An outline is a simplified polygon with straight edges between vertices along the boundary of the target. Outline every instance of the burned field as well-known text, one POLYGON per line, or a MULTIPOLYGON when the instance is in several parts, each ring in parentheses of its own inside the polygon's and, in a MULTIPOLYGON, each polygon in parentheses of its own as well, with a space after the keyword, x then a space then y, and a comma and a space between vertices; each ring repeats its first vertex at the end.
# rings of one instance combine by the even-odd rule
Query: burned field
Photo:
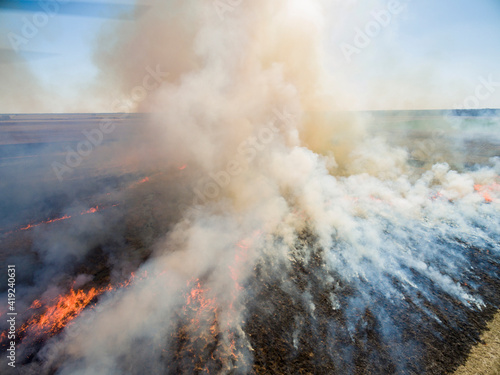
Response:
MULTIPOLYGON (((461 174, 471 174, 472 189, 460 196, 451 194, 453 173, 434 168, 424 191, 399 193, 394 183, 387 183, 388 189, 358 189, 359 182, 376 183, 360 175, 338 176, 329 188, 339 190, 320 203, 343 213, 332 228, 324 229, 319 219, 301 200, 307 194, 293 191, 294 186, 283 186, 280 191, 288 213, 276 219, 270 212, 247 220, 244 212, 228 207, 225 195, 200 204, 197 198, 198 166, 189 162, 144 159, 135 130, 146 119, 138 115, 117 119, 108 114, 108 120, 115 121, 117 129, 60 180, 54 170, 53 162, 63 163, 69 149, 76 150, 84 129, 94 129, 105 116, 60 116, 61 128, 53 134, 45 116, 13 116, 0 122, 5 142, 0 147, 0 193, 2 197, 0 229, 2 264, 17 265, 17 348, 19 373, 63 374, 114 369, 117 373, 222 374, 450 374, 464 361, 500 305, 499 174, 474 175, 499 152, 493 137, 477 152, 478 139, 447 139, 446 150, 459 150, 463 158, 450 160, 461 174), (417 200, 419 215, 404 215, 417 200), (53 135, 66 128, 64 139, 53 140, 53 135), (22 134, 28 129, 33 138, 23 143, 22 134)), ((393 137, 394 142, 410 150, 409 164, 422 175, 429 161, 424 151, 437 143, 424 131, 412 129, 393 137), (415 139, 428 147, 419 149, 415 139)), ((382 117, 376 120, 402 130, 407 115, 382 117)), ((411 186, 419 186, 421 179, 413 178, 411 186)), ((2 348, 7 348, 7 339, 2 336, 2 348)))

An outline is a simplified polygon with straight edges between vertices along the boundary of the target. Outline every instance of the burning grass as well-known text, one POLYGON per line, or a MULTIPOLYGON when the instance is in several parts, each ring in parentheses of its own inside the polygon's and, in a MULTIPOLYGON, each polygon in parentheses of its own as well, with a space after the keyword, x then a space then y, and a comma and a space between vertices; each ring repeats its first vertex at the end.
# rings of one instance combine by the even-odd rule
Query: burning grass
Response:
POLYGON ((97 297, 108 289, 101 289, 91 288, 85 292, 83 289, 77 290, 71 289, 69 293, 60 296, 46 305, 39 300, 35 300, 29 308, 36 312, 27 322, 23 324, 19 330, 20 334, 31 340, 34 340, 54 335, 58 333, 80 314, 89 304, 96 301, 97 297))

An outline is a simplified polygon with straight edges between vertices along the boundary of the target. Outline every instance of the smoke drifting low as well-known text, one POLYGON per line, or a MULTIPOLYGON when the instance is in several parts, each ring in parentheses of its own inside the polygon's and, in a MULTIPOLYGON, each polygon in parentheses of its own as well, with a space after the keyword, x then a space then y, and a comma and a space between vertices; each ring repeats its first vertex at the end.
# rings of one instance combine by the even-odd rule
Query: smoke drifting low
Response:
MULTIPOLYGON (((153 14, 144 15, 133 30, 120 30, 99 47, 98 60, 103 66, 103 77, 120 83, 125 92, 142 80, 145 66, 157 64, 170 75, 139 107, 152 114, 137 139, 148 146, 143 160, 185 167, 190 176, 177 180, 177 193, 164 201, 182 200, 181 209, 163 230, 165 235, 150 245, 151 254, 135 273, 142 276, 127 287, 104 294, 93 309, 86 309, 68 328, 45 343, 36 360, 22 367, 26 373, 91 374, 236 373, 379 373, 431 373, 438 346, 471 321, 474 314, 498 304, 498 297, 487 291, 498 286, 500 223, 498 213, 500 163, 494 159, 487 165, 455 171, 443 162, 424 168, 414 164, 408 151, 373 136, 366 118, 341 112, 342 92, 325 68, 323 3, 317 1, 256 0, 226 7, 222 17, 211 1, 167 1, 153 14)), ((153 189, 172 189, 173 183, 157 179, 153 189)), ((458 365, 449 355, 445 362, 452 367, 458 365)), ((477 326, 470 335, 477 337, 477 326)))

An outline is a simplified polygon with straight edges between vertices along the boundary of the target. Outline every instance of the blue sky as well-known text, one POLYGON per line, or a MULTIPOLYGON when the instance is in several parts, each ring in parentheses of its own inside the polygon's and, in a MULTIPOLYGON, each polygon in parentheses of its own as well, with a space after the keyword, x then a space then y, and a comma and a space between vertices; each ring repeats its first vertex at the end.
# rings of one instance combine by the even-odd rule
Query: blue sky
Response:
MULTIPOLYGON (((370 46, 354 57, 352 62, 346 64, 338 47, 341 42, 351 43, 356 27, 362 28, 371 18, 370 11, 382 9, 387 2, 381 1, 371 8, 361 1, 353 1, 340 34, 332 24, 332 33, 337 33, 332 39, 329 46, 333 56, 331 66, 333 72, 340 72, 342 82, 348 85, 351 96, 366 97, 357 104, 358 109, 373 109, 450 107, 462 102, 465 97, 474 93, 481 77, 493 76, 493 81, 500 82, 500 0, 479 0, 475 2, 464 0, 399 0, 407 5, 406 9, 400 14, 372 40, 370 46), (386 96, 382 99, 374 99, 373 91, 381 88, 395 94, 386 96)), ((120 23, 134 23, 129 19, 116 19, 117 8, 106 7, 98 15, 93 8, 83 17, 59 13, 52 17, 27 44, 22 46, 23 50, 53 53, 51 57, 27 60, 27 67, 49 92, 56 92, 62 97, 48 106, 47 112, 90 110, 84 107, 78 108, 79 96, 95 77, 98 69, 92 63, 93 44, 100 34, 100 29, 120 23), (60 103, 65 101, 72 104, 68 108, 60 103)), ((3 53, 12 46, 8 38, 9 31, 20 35, 25 16, 31 20, 34 13, 2 10, 0 14, 0 48, 3 53)), ((500 107, 500 86, 488 99, 481 102, 481 107, 500 107)), ((8 108, 2 108, 0 102, 0 111, 8 112, 8 108)), ((95 111, 107 109, 96 106, 95 111)), ((8 69, 4 63, 0 69, 8 69)))
MULTIPOLYGON (((92 60, 93 46, 103 27, 111 27, 115 23, 127 22, 132 23, 130 19, 120 17, 121 12, 132 7, 115 7, 107 5, 113 3, 94 1, 96 7, 87 7, 69 0, 66 5, 62 5, 49 16, 47 21, 40 19, 42 23, 35 36, 27 39, 27 43, 19 44, 19 59, 15 62, 24 66, 32 72, 42 87, 47 88, 48 92, 55 93, 59 97, 48 101, 46 111, 50 112, 71 111, 87 111, 93 109, 84 107, 79 108, 77 103, 81 101, 81 94, 93 80, 98 72, 92 60), (38 57, 30 52, 42 52, 49 55, 38 57)), ((13 45, 9 37, 9 32, 23 37, 23 27, 27 20, 33 23, 35 14, 43 10, 36 1, 27 1, 25 7, 33 11, 0 10, 0 30, 2 34, 0 40, 0 50, 8 49, 12 51, 13 45)), ((6 68, 0 64, 0 69, 6 68)), ((132 0, 127 4, 134 4, 132 0)), ((49 0, 48 3, 57 1, 49 0)))
POLYGON ((466 0, 438 1, 423 0, 411 3, 407 21, 401 26, 402 41, 411 40, 412 44, 411 50, 417 58, 428 58, 439 54, 442 61, 474 65, 479 64, 498 68, 500 53, 500 0, 481 0, 472 2, 466 0))
MULTIPOLYGON (((372 10, 387 10, 386 1, 381 1, 375 6, 368 1, 357 17, 349 21, 350 25, 344 24, 339 36, 334 26, 330 49, 336 52, 332 61, 333 70, 347 77, 342 81, 350 90, 356 99, 361 98, 361 109, 438 108, 450 108, 462 104, 467 97, 474 94, 482 78, 493 77, 495 82, 500 82, 500 0, 482 0, 474 2, 463 0, 442 0, 438 1, 422 0, 399 0, 406 6, 402 12, 392 18, 390 23, 371 39, 371 43, 358 54, 351 55, 351 60, 347 62, 339 46, 343 43, 353 44, 356 29, 365 30, 366 25, 373 20, 372 10), (376 96, 382 90, 385 95, 376 96)), ((480 107, 500 107, 500 86, 488 99, 480 101, 480 107)), ((351 10, 355 12, 361 7, 355 6, 351 10)))

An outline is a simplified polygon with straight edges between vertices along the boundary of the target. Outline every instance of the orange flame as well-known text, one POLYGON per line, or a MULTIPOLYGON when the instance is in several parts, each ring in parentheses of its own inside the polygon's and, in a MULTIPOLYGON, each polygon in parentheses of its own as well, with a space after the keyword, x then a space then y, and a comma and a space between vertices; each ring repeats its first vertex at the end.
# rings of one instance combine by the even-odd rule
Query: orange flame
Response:
POLYGON ((88 210, 81 213, 79 214, 82 215, 89 214, 98 212, 99 210, 99 206, 95 206, 97 207, 91 208, 88 210))
POLYGON ((32 304, 29 309, 37 309, 41 307, 42 305, 41 301, 39 300, 34 300, 32 304))
POLYGON ((150 177, 146 177, 138 181, 132 183, 128 188, 131 189, 136 187, 140 185, 150 181, 150 177))
MULTIPOLYGON (((38 299, 34 300, 29 309, 32 310, 38 310, 43 309, 43 312, 36 311, 30 319, 22 325, 19 331, 20 334, 33 340, 47 336, 51 336, 57 333, 63 329, 73 320, 98 297, 104 293, 119 288, 126 288, 137 279, 133 272, 129 279, 119 284, 114 287, 110 285, 100 288, 93 287, 87 291, 71 289, 66 295, 62 295, 45 304, 38 299)), ((139 280, 147 277, 147 272, 145 271, 139 280)), ((0 337, 0 341, 2 341, 3 337, 0 337)))
MULTIPOLYGON (((78 290, 71 289, 67 295, 59 296, 53 305, 47 307, 44 313, 32 317, 24 324, 20 327, 20 332, 39 337, 49 334, 50 335, 56 334, 66 326, 70 322, 78 316, 91 302, 95 298, 107 289, 100 289, 92 288, 88 291, 78 290)), ((39 300, 35 300, 29 309, 38 309, 42 307, 42 304, 39 300)))
POLYGON ((188 294, 186 303, 195 311, 201 311, 206 309, 216 311, 216 302, 215 298, 207 298, 206 295, 210 290, 207 288, 203 288, 199 279, 194 280, 195 285, 188 294))
MULTIPOLYGON (((26 226, 19 229, 17 230, 21 231, 24 231, 43 225, 70 219, 73 217, 69 215, 64 215, 63 217, 47 220, 34 224, 29 224, 26 226)), ((105 209, 106 208, 101 208, 100 209, 98 205, 96 206, 91 208, 87 210, 80 213, 80 215, 84 215, 91 214, 98 212, 105 209)), ((115 207, 119 204, 115 204, 109 207, 115 207)))
POLYGON ((25 227, 20 228, 19 230, 23 231, 31 229, 35 227, 37 227, 44 224, 47 224, 56 222, 69 219, 72 217, 68 215, 66 215, 64 216, 59 218, 51 219, 53 220, 48 220, 35 224, 29 224, 25 227))
POLYGON ((480 194, 481 194, 485 201, 489 203, 493 202, 493 199, 491 195, 494 191, 500 191, 500 184, 494 183, 489 185, 485 185, 475 184, 474 186, 474 190, 480 194))

